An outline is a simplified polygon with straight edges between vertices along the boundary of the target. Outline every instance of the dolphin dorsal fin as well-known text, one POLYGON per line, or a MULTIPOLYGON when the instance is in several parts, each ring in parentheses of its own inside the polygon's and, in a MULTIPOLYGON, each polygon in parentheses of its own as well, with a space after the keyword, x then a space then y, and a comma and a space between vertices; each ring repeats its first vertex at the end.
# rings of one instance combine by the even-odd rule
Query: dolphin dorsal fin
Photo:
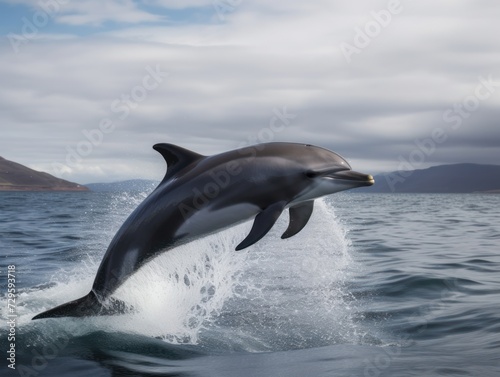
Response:
POLYGON ((152 147, 161 154, 164 158, 167 164, 167 170, 166 174, 161 183, 165 182, 178 172, 192 163, 206 157, 197 153, 181 147, 172 144, 164 143, 159 143, 161 144, 156 144, 152 147))

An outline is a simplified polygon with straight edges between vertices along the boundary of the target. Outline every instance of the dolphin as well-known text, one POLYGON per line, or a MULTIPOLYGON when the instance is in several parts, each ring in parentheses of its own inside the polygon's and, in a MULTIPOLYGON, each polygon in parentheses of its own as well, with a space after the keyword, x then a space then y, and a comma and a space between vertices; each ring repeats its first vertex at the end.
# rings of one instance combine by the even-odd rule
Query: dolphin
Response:
POLYGON ((103 315, 122 313, 130 309, 122 301, 112 298, 113 292, 141 267, 156 256, 180 245, 250 219, 254 217, 253 225, 248 235, 235 249, 242 250, 256 243, 268 233, 284 210, 289 209, 289 226, 280 238, 290 238, 302 230, 312 214, 314 199, 345 190, 374 184, 374 177, 353 171, 345 159, 333 151, 308 144, 273 142, 242 148, 211 156, 205 156, 172 144, 163 143, 152 146, 164 157, 167 164, 166 175, 157 187, 130 215, 113 238, 98 269, 91 291, 85 296, 36 315, 33 319, 56 317, 73 317, 103 315))

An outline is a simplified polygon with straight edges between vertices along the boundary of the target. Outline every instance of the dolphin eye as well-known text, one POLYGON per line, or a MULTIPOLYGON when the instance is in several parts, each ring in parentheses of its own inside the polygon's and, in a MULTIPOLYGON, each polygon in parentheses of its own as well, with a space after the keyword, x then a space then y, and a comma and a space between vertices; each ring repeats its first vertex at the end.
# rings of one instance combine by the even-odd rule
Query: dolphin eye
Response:
POLYGON ((308 178, 314 178, 319 174, 311 170, 308 171, 306 171, 305 174, 308 178))

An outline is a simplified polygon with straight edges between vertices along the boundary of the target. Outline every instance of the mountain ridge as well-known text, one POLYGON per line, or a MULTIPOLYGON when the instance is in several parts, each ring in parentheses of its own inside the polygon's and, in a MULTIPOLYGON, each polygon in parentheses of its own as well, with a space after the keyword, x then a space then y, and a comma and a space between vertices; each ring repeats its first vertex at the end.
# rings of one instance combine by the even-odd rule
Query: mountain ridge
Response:
POLYGON ((126 180, 106 183, 102 182, 92 183, 85 184, 91 191, 98 192, 125 192, 129 191, 140 192, 149 192, 153 190, 159 183, 159 181, 150 180, 142 179, 129 179, 131 180, 126 180))
POLYGON ((89 191, 89 189, 82 185, 55 177, 47 173, 34 170, 16 162, 8 160, 0 156, 0 191, 85 191, 89 191))
POLYGON ((409 170, 401 170, 375 175, 375 185, 371 187, 357 189, 356 192, 384 193, 494 193, 500 192, 500 165, 488 164, 460 163, 456 164, 439 165, 423 169, 409 170))
MULTIPOLYGON (((383 193, 500 193, 500 165, 488 164, 460 163, 456 164, 439 165, 423 169, 394 171, 375 175, 375 186, 358 188, 351 192, 383 193)), ((36 171, 18 163, 0 157, 0 191, 91 191, 102 192, 135 191, 150 192, 158 185, 158 181, 142 179, 133 179, 107 183, 91 183, 83 185, 57 178, 45 172, 36 171)))

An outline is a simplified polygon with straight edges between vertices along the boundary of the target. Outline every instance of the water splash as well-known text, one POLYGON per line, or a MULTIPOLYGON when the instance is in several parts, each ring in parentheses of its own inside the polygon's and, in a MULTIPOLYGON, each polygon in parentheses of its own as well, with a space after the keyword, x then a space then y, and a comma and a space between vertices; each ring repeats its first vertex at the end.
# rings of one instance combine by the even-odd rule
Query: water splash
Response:
POLYGON ((270 351, 314 347, 339 343, 358 343, 357 327, 353 320, 355 303, 349 293, 347 284, 356 265, 350 254, 351 247, 344 228, 335 215, 331 206, 322 201, 317 201, 313 215, 309 223, 299 234, 288 240, 281 240, 280 236, 286 228, 289 216, 283 216, 265 239, 249 248, 245 266, 234 290, 235 294, 229 300, 221 314, 210 328, 207 337, 213 338, 227 337, 226 346, 249 351, 270 351))
MULTIPOLYGON (((314 347, 339 343, 358 343, 358 329, 353 319, 355 301, 350 297, 347 285, 355 265, 350 255, 350 245, 345 229, 335 215, 331 206, 322 201, 317 201, 313 215, 309 223, 299 234, 288 240, 281 240, 280 236, 287 227, 288 215, 283 215, 272 230, 264 239, 247 249, 236 253, 235 247, 249 233, 251 221, 182 246, 159 256, 139 270, 118 289, 114 296, 135 307, 133 313, 119 316, 53 320, 54 328, 77 336, 101 330, 131 333, 160 338, 171 343, 196 344, 203 347, 218 347, 258 352, 262 351, 314 347)), ((36 299, 25 312, 21 322, 27 323, 32 315, 61 303, 83 296, 90 290, 96 269, 95 257, 91 255, 86 264, 81 264, 73 271, 65 271, 54 277, 52 285, 37 292, 36 299)), ((129 208, 113 204, 114 212, 108 217, 120 222, 129 208)), ((131 207, 136 206, 138 198, 123 198, 131 207)))
POLYGON ((247 228, 247 223, 239 226, 204 238, 179 247, 159 256, 139 270, 113 295, 136 308, 136 312, 122 317, 120 321, 109 322, 101 318, 103 324, 120 331, 133 331, 146 335, 160 337, 172 343, 197 343, 200 330, 213 318, 218 316, 222 309, 226 300, 234 295, 234 287, 244 269, 245 254, 233 252, 241 233, 241 227, 247 228))

